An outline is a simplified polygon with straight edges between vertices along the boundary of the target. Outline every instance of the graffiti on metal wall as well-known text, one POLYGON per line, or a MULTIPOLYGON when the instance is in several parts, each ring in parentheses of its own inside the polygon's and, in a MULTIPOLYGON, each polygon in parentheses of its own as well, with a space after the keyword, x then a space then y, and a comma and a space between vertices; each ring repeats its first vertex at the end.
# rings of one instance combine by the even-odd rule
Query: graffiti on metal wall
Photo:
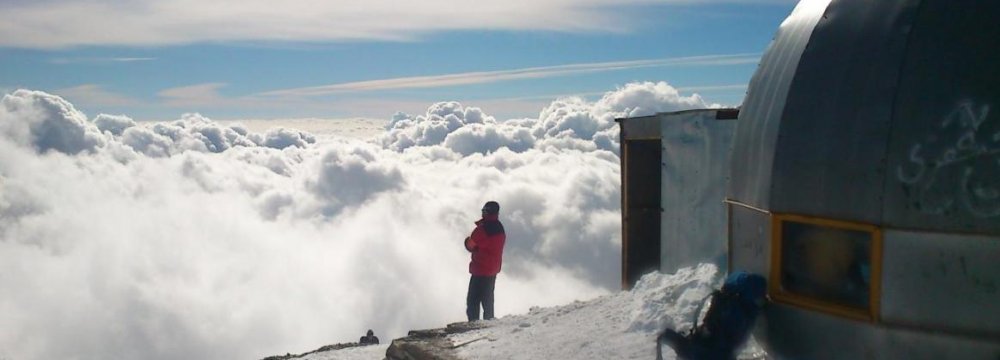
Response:
POLYGON ((897 167, 897 179, 902 182, 911 206, 924 213, 946 215, 961 211, 978 218, 1000 217, 1000 121, 990 113, 990 104, 977 104, 971 101, 963 101, 944 117, 923 142, 914 143, 909 149, 908 158, 904 164, 897 167))

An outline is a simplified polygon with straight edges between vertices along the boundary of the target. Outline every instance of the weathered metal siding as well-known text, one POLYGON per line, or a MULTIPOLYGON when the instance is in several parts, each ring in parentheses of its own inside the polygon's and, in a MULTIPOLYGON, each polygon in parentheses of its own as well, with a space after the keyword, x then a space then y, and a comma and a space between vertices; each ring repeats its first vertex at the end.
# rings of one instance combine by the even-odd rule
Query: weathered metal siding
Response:
POLYGON ((662 141, 661 208, 661 272, 672 273, 683 267, 695 265, 709 258, 724 267, 726 256, 726 208, 724 202, 735 120, 716 120, 716 110, 700 110, 660 114, 662 141))
POLYGON ((895 112, 886 183, 885 224, 892 227, 986 234, 1000 234, 1000 107, 1000 1, 980 1, 928 0, 922 5, 912 32, 895 104, 895 112))
POLYGON ((781 25, 775 38, 764 55, 761 62, 750 83, 749 89, 740 112, 734 141, 731 174, 735 178, 741 179, 730 183, 728 193, 729 197, 757 207, 767 207, 770 203, 771 178, 774 156, 774 145, 777 139, 782 112, 800 57, 807 45, 812 31, 830 0, 805 0, 798 5, 793 12, 781 25))
POLYGON ((729 269, 737 269, 767 276, 770 272, 770 262, 771 246, 770 242, 771 226, 770 214, 738 205, 729 203, 729 223, 730 241, 728 245, 729 255, 729 269))
POLYGON ((917 1, 833 1, 813 31, 807 48, 802 52, 781 120, 775 150, 770 211, 823 216, 837 219, 873 223, 880 223, 886 147, 888 140, 893 101, 908 32, 912 24, 917 1))
POLYGON ((992 337, 1000 341, 1000 314, 1000 261, 1000 237, 989 237, 951 234, 896 231, 884 231, 884 253, 882 291, 882 318, 883 322, 927 329, 945 329, 955 332, 992 337))
POLYGON ((765 310, 764 316, 759 320, 758 328, 764 330, 754 335, 764 344, 773 359, 925 359, 929 360, 946 359, 971 359, 994 360, 1000 356, 1000 343, 992 339, 963 336, 930 330, 892 328, 876 324, 860 325, 854 321, 780 304, 771 304, 765 310))
POLYGON ((637 117, 616 120, 621 128, 620 134, 621 140, 659 139, 661 135, 660 130, 660 120, 657 115, 637 117))

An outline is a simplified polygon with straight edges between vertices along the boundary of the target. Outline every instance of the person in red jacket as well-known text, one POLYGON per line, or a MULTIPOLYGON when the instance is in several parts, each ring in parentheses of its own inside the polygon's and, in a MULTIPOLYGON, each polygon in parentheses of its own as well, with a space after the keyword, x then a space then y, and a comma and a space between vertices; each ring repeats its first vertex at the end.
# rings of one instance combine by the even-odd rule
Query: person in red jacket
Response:
POLYGON ((489 201, 482 207, 482 219, 476 221, 476 227, 470 236, 466 238, 464 243, 466 248, 471 254, 471 261, 469 265, 470 279, 467 296, 467 307, 466 312, 469 321, 478 320, 480 304, 483 309, 483 319, 489 320, 494 318, 494 292, 496 276, 501 270, 502 255, 506 237, 503 226, 498 219, 499 207, 498 203, 494 201, 489 201))

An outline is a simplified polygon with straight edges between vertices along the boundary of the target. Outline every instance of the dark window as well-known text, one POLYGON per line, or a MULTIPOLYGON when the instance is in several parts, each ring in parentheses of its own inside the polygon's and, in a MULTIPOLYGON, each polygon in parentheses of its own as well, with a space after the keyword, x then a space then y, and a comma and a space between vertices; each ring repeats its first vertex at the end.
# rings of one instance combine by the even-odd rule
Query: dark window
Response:
POLYGON ((860 231, 829 228, 816 225, 786 221, 782 224, 783 240, 782 276, 781 280, 783 288, 789 292, 831 301, 859 308, 867 308, 869 303, 871 237, 869 233, 860 231))
POLYGON ((776 298, 795 304, 855 317, 874 319, 878 304, 871 304, 877 296, 878 264, 872 264, 880 247, 878 228, 874 226, 793 216, 779 216, 777 238, 778 250, 775 273, 780 280, 776 298))

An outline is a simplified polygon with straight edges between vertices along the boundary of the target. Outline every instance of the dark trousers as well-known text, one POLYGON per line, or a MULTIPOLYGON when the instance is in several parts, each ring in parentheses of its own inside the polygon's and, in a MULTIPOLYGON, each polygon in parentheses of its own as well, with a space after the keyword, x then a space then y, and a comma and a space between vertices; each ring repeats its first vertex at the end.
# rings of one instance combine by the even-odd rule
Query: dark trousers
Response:
POLYGON ((479 309, 481 303, 483 310, 483 319, 489 320, 494 318, 494 291, 496 276, 481 276, 471 275, 467 296, 467 307, 466 312, 469 321, 479 320, 479 309))

